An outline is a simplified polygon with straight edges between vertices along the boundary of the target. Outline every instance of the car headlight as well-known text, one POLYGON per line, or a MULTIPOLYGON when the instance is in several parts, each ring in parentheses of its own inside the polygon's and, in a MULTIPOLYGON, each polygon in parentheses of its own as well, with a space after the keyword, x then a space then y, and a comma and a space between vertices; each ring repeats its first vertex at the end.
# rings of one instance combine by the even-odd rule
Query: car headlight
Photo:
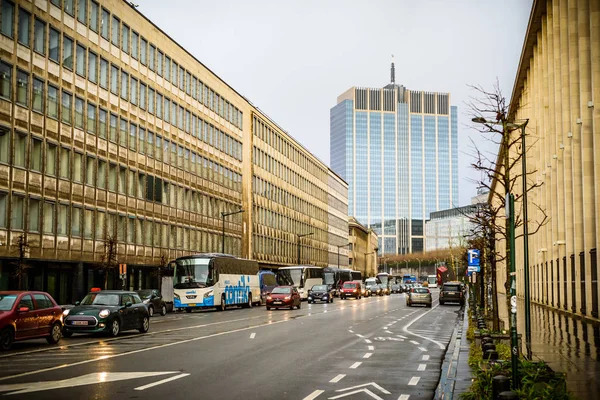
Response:
POLYGON ((292 298, 289 296, 287 296, 283 299, 285 300, 289 300, 292 298))
POLYGON ((267 296, 267 300, 271 300, 273 298, 270 296, 271 295, 267 296))
POLYGON ((209 290, 211 291, 206 292, 203 297, 206 298, 213 296, 213 290, 209 290))
POLYGON ((321 297, 326 298, 329 296, 326 294, 325 294, 321 297))
POLYGON ((104 309, 99 312, 99 317, 101 318, 105 318, 109 316, 111 312, 107 309, 104 309))
POLYGON ((70 309, 65 309, 62 314, 63 314, 64 317, 68 316, 68 315, 70 311, 70 309))

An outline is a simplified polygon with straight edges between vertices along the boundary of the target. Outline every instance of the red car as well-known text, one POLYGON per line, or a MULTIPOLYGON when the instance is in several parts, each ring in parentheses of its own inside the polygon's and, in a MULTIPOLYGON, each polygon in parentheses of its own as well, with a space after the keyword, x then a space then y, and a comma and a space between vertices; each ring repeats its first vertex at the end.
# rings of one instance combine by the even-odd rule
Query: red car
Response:
POLYGON ((27 339, 44 338, 51 344, 57 344, 62 337, 63 319, 62 309, 48 293, 33 291, 1 291, 0 296, 0 350, 8 350, 12 347, 13 342, 27 339))
POLYGON ((356 281, 351 281, 349 282, 345 282, 342 287, 340 291, 340 299, 345 299, 348 297, 353 297, 357 299, 361 299, 362 286, 360 282, 356 281))
POLYGON ((295 287, 291 286, 276 286, 266 298, 266 310, 270 310, 272 308, 288 308, 292 311, 296 306, 299 310, 301 307, 301 302, 300 295, 298 291, 295 287))

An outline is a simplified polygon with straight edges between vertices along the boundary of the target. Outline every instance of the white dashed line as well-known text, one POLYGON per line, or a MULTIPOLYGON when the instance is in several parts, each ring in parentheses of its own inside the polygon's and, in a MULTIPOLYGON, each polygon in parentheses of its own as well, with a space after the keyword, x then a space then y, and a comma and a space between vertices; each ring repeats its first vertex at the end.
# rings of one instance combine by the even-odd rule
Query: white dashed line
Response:
POLYGON ((430 356, 428 355, 423 355, 422 358, 423 361, 428 361, 430 356))
POLYGON ((374 346, 368 346, 368 350, 372 351, 376 348, 374 346))
POLYGON ((398 337, 403 339, 407 339, 407 337, 400 335, 395 335, 398 337))
POLYGON ((425 352, 423 351, 427 351, 427 349, 422 347, 418 347, 419 350, 425 352))
POLYGON ((159 381, 148 384, 143 386, 137 387, 134 390, 142 391, 143 390, 166 383, 170 382, 171 381, 179 379, 191 375, 188 373, 184 373, 182 374, 176 375, 159 381))
POLYGON ((310 394, 311 395, 306 396, 303 400, 313 400, 318 397, 318 396, 324 392, 324 390, 315 390, 315 391, 310 394))
POLYGON ((419 345, 419 342, 412 340, 410 342, 415 345, 419 345))
POLYGON ((403 394, 397 399, 400 400, 409 400, 410 395, 404 394, 403 394))
POLYGON ((392 334, 392 332, 388 330, 386 330, 385 333, 390 334, 392 334))
POLYGON ((365 356, 364 354, 363 359, 367 359, 371 357, 372 355, 372 353, 365 353, 365 356))
POLYGON ((250 338, 250 339, 254 339, 256 335, 256 333, 251 333, 250 338))
POLYGON ((412 377, 408 384, 409 385, 413 386, 417 385, 420 379, 420 377, 412 377))
POLYGON ((354 333, 354 331, 352 330, 348 330, 349 333, 354 333))
POLYGON ((361 338, 364 338, 364 336, 360 334, 357 334, 355 335, 361 338))
POLYGON ((356 362, 349 367, 351 369, 355 369, 359 367, 362 363, 363 362, 356 362))
POLYGON ((368 339, 365 339, 365 343, 369 344, 373 342, 372 341, 368 339))
POLYGON ((425 371, 426 367, 426 364, 419 364, 418 369, 418 371, 425 371))
POLYGON ((343 379, 346 375, 344 374, 339 374, 328 382, 332 383, 336 383, 343 379))

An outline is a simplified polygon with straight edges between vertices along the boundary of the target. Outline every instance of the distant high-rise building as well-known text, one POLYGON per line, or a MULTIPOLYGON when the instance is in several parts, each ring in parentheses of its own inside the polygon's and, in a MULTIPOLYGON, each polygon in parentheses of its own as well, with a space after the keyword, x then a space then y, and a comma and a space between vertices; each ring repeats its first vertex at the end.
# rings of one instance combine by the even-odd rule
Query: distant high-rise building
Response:
POLYGON ((451 105, 450 94, 410 90, 395 83, 394 63, 392 62, 391 83, 382 88, 367 88, 353 87, 338 97, 337 105, 330 110, 330 154, 332 169, 348 183, 348 214, 356 217, 358 221, 374 230, 379 237, 379 253, 384 254, 403 254, 424 251, 425 234, 424 225, 431 212, 458 206, 458 152, 457 107, 451 105))

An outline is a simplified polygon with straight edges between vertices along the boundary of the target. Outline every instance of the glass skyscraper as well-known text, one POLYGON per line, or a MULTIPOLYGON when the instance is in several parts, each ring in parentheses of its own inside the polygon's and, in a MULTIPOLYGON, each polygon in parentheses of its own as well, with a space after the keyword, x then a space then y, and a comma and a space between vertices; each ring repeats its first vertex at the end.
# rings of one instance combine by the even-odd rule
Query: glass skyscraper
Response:
POLYGON ((379 254, 404 254, 424 251, 425 235, 424 225, 431 212, 452 208, 458 206, 458 152, 457 107, 450 104, 450 94, 418 91, 413 91, 394 83, 392 68, 392 83, 382 88, 365 88, 353 87, 338 97, 338 104, 330 110, 330 154, 332 169, 349 183, 348 214, 356 217, 359 222, 373 229, 379 235, 379 254))

